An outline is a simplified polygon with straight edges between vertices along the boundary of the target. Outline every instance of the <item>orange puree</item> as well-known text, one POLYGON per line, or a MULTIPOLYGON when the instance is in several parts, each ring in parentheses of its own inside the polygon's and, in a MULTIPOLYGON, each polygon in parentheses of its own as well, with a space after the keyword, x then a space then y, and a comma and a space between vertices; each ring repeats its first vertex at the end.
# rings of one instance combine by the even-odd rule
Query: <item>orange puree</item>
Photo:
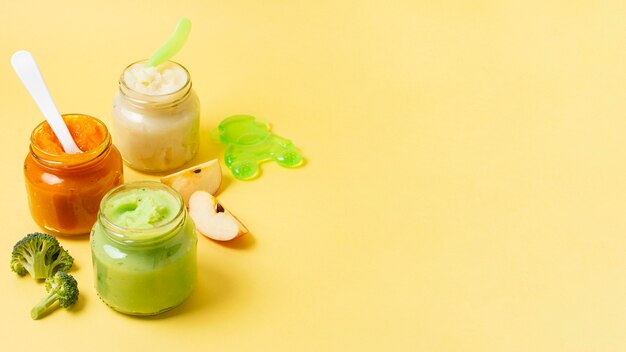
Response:
MULTIPOLYGON (((103 142, 107 133, 102 125, 92 118, 80 115, 71 115, 63 117, 73 138, 77 145, 83 152, 94 149, 103 142)), ((58 155, 65 154, 60 142, 47 122, 44 122, 41 129, 34 135, 34 142, 38 148, 47 153, 58 155)))
POLYGON ((30 209, 33 219, 48 232, 54 234, 73 235, 89 233, 96 220, 100 202, 107 192, 123 182, 123 171, 121 154, 112 143, 106 127, 102 122, 86 115, 69 114, 63 116, 73 137, 82 153, 74 154, 65 154, 60 143, 47 123, 42 123, 36 127, 31 136, 30 151, 24 162, 24 173, 30 209))

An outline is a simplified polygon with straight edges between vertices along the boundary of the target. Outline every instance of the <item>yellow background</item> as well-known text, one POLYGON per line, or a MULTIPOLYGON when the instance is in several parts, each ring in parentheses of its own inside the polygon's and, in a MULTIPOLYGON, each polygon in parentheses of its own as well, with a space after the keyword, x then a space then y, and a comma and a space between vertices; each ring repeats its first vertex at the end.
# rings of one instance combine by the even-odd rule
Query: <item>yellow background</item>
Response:
MULTIPOLYGON (((626 1, 276 1, 57 1, 3 1, 0 5, 0 95, 2 184, 0 254, 0 351, 19 344, 32 351, 61 343, 66 350, 359 351, 625 351, 626 347, 626 1), (43 118, 10 67, 10 55, 21 48, 33 52, 60 111, 87 113, 110 122, 110 107, 120 71, 131 62, 147 57, 168 37, 177 19, 185 14, 194 22, 191 37, 176 59, 189 69, 202 106, 203 142, 196 163, 222 156, 222 147, 209 141, 209 132, 223 117, 246 112, 271 121, 275 133, 292 139, 309 161, 303 168, 286 170, 273 163, 262 164, 263 176, 249 183, 231 179, 227 171, 219 199, 251 229, 251 234, 226 245, 199 238, 199 285, 190 299, 178 309, 152 320, 119 315, 100 302, 94 290, 88 239, 60 239, 74 257, 82 296, 76 307, 31 322, 28 311, 44 293, 43 287, 8 270, 12 244, 37 228, 29 216, 21 170, 31 130, 43 118)), ((127 181, 156 178, 125 169, 127 181)))

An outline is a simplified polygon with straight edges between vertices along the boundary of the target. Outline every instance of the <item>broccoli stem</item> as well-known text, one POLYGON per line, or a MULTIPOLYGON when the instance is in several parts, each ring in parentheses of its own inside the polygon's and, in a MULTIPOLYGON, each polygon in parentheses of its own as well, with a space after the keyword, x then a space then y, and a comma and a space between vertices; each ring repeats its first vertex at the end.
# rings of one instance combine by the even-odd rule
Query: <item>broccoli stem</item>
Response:
POLYGON ((47 267, 45 262, 45 258, 40 258, 42 259, 38 259, 34 260, 33 270, 34 272, 34 278, 37 279, 44 279, 48 276, 47 267))
POLYGON ((31 318, 35 320, 39 319, 43 314, 45 312, 58 300, 59 296, 56 292, 51 292, 48 296, 43 299, 32 308, 31 313, 31 318))

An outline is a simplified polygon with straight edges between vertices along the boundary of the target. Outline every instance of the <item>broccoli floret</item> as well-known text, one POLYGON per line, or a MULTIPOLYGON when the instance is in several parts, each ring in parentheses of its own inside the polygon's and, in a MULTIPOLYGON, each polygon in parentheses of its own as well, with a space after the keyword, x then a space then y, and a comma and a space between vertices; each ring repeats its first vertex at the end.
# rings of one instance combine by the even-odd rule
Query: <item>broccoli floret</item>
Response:
POLYGON ((57 300, 62 308, 67 308, 76 303, 78 299, 79 293, 76 281, 73 276, 62 271, 58 271, 53 276, 46 279, 45 286, 48 293, 48 296, 43 299, 32 308, 31 313, 32 319, 39 319, 57 300))
POLYGON ((29 234, 14 245, 11 260, 11 269, 21 276, 25 276, 28 272, 34 279, 45 279, 54 275, 58 270, 69 271, 72 266, 74 259, 66 250, 61 247, 57 239, 50 235, 36 232, 36 233, 29 234))

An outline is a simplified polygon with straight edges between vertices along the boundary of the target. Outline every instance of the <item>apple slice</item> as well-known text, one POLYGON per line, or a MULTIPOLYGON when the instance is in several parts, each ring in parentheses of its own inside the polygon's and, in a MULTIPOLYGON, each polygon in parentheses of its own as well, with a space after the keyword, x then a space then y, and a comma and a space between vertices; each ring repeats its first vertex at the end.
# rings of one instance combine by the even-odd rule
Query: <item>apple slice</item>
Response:
POLYGON ((160 179, 161 182, 170 186, 180 192, 183 197, 185 204, 189 204, 189 199, 192 193, 198 190, 202 190, 214 195, 216 194, 220 186, 222 177, 221 168, 217 158, 205 163, 171 174, 160 179))
POLYGON ((194 221, 199 232, 205 236, 214 240, 221 241, 228 241, 238 237, 248 232, 247 228, 234 216, 220 204, 214 196, 205 191, 195 191, 191 196, 189 200, 189 214, 194 221))

